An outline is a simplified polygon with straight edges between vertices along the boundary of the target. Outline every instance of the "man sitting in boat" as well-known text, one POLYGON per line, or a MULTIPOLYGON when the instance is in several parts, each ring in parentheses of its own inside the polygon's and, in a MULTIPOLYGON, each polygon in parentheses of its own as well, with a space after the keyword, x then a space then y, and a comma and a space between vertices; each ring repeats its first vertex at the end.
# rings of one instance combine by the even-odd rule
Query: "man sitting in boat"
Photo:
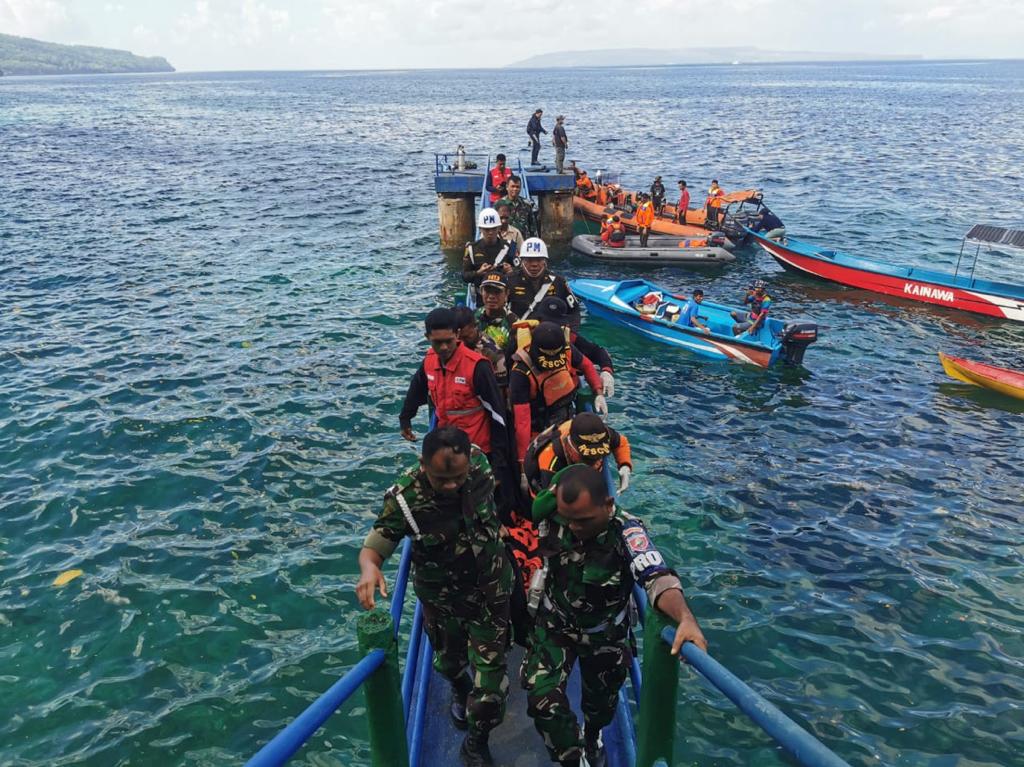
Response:
POLYGON ((647 247, 648 240, 650 233, 650 229, 654 221, 655 215, 654 206, 650 200, 648 195, 640 193, 640 202, 634 214, 634 221, 639 233, 640 245, 643 249, 647 247))
POLYGON ((522 674, 527 694, 528 710, 553 762, 568 767, 607 764, 607 757, 600 730, 612 722, 631 660, 629 606, 635 584, 645 590, 649 603, 677 626, 670 651, 675 656, 687 640, 706 652, 707 642, 684 597, 680 580, 661 554, 641 520, 616 507, 601 475, 586 466, 572 465, 555 477, 553 488, 538 495, 531 510, 540 534, 539 549, 544 562, 528 596, 528 607, 535 615, 522 674), (568 698, 568 680, 578 660, 582 682, 583 733, 568 698))
POLYGON ((580 170, 578 178, 576 180, 576 193, 586 200, 594 200, 596 197, 596 189, 594 184, 587 174, 586 170, 580 170))
POLYGON ((548 270, 548 252, 546 244, 540 238, 532 237, 525 242, 521 257, 521 265, 508 276, 509 300, 509 309, 522 320, 533 319, 533 313, 544 298, 550 295, 557 296, 565 300, 572 313, 570 323, 574 328, 579 326, 579 302, 564 278, 553 274, 548 270))
POLYGON ((766 291, 766 284, 761 280, 757 280, 748 290, 743 302, 745 306, 749 305, 749 311, 734 311, 730 314, 736 322, 733 327, 733 335, 738 336, 744 334, 754 336, 763 325, 768 316, 772 300, 766 291))
POLYGON ((771 210, 764 206, 754 221, 751 230, 756 233, 764 232, 763 236, 768 239, 777 240, 785 236, 786 230, 783 223, 771 210))
POLYGON ((364 609, 375 608, 375 590, 387 597, 387 586, 381 567, 406 535, 412 537, 413 588, 421 604, 425 629, 434 650, 434 668, 452 684, 450 714, 456 727, 468 731, 461 747, 463 765, 494 765, 488 745, 489 732, 503 721, 509 682, 506 669, 513 573, 502 538, 502 525, 496 513, 494 498, 495 481, 485 456, 461 429, 446 425, 425 435, 419 465, 408 470, 385 494, 383 507, 359 554, 360 575, 356 594, 364 609))
POLYGON ((626 244, 626 227, 617 212, 612 215, 603 222, 600 237, 605 246, 612 248, 624 248, 626 244))
POLYGON ((692 293, 690 299, 684 304, 678 320, 679 324, 688 327, 694 327, 707 334, 711 333, 710 328, 703 322, 699 316, 700 306, 703 300, 704 295, 703 291, 699 289, 695 289, 692 293))
POLYGON ((535 312, 537 319, 543 321, 552 322, 562 327, 569 335, 570 343, 580 351, 600 372, 604 395, 606 399, 614 396, 615 382, 612 358, 606 349, 582 336, 571 325, 572 314, 564 300, 556 296, 548 296, 541 303, 535 312))
POLYGON ((599 472, 603 471, 604 460, 610 455, 614 455, 619 477, 618 494, 624 492, 629 486, 632 469, 631 452, 628 439, 610 427, 595 413, 579 413, 572 419, 546 429, 530 442, 524 461, 524 473, 528 482, 530 493, 535 495, 549 486, 552 478, 559 470, 575 463, 585 464, 599 472))
MULTIPOLYGON (((518 349, 514 354, 509 380, 509 391, 514 421, 516 456, 521 466, 531 439, 545 429, 571 418, 576 413, 576 397, 579 387, 578 371, 582 374, 591 390, 595 393, 594 407, 599 414, 607 415, 607 404, 603 391, 603 383, 592 363, 570 343, 567 331, 555 323, 543 322, 531 327, 531 323, 520 322, 516 324, 518 349)), ((521 485, 525 485, 525 478, 521 478, 521 485)))

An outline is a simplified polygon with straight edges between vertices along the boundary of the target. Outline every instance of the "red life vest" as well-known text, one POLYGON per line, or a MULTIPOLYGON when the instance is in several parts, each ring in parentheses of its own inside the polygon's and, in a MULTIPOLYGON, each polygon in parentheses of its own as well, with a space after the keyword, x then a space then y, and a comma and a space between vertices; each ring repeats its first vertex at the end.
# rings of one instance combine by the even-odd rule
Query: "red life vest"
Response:
POLYGON ((424 363, 428 391, 435 408, 438 426, 454 426, 466 432, 471 442, 479 447, 485 454, 491 451, 490 417, 473 388, 474 371, 478 362, 484 360, 483 356, 460 343, 446 365, 442 366, 439 357, 433 349, 428 350, 424 363))
POLYGON ((490 193, 490 202, 493 204, 504 195, 497 191, 500 186, 506 183, 513 174, 511 170, 506 166, 503 170, 495 166, 490 169, 491 185, 496 191, 490 193))

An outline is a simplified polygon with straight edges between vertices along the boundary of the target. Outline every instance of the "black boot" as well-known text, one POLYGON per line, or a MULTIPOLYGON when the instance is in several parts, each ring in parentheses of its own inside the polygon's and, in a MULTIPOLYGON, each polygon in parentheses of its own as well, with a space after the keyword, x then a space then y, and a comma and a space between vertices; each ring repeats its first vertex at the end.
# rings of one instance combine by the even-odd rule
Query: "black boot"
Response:
POLYGON ((454 724, 457 729, 464 730, 468 729, 467 706, 467 701, 468 695, 472 688, 472 682, 468 676, 461 674, 457 679, 452 682, 452 692, 450 710, 450 714, 454 724))
POLYGON ((489 733, 474 730, 467 733, 460 750, 461 763, 466 767, 493 767, 494 761, 488 745, 488 739, 489 733))
POLYGON ((599 730, 593 738, 589 732, 585 735, 585 745, 584 749, 586 762, 589 767, 607 767, 607 755, 600 732, 599 730))

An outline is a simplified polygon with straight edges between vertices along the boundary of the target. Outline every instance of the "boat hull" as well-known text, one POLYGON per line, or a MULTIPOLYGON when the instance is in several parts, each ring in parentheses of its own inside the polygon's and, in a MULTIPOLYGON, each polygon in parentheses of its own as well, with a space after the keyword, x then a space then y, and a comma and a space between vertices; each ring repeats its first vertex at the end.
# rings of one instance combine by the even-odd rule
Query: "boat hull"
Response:
POLYGON ((660 242, 648 242, 648 247, 641 247, 637 238, 628 237, 625 248, 606 247, 599 237, 591 235, 578 235, 572 239, 572 246, 574 250, 601 261, 621 263, 681 265, 688 266, 714 266, 734 261, 735 257, 723 248, 715 247, 679 247, 679 240, 675 238, 661 238, 660 242))
MULTIPOLYGON (((987 292, 982 288, 969 289, 952 284, 913 277, 914 269, 894 267, 893 271, 905 271, 906 275, 886 273, 842 263, 838 258, 844 254, 836 254, 836 259, 813 253, 805 245, 798 249, 789 246, 784 242, 777 242, 753 235, 760 246, 785 268, 825 280, 882 294, 989 316, 1024 322, 1024 299, 987 292)), ((849 260, 863 262, 863 258, 849 260)), ((969 283, 982 282, 964 280, 969 283)))
POLYGON ((939 352, 938 356, 947 375, 957 380, 989 389, 1020 400, 1024 400, 1024 373, 952 356, 939 352))
POLYGON ((753 340, 745 341, 731 336, 732 320, 729 313, 732 308, 706 302, 702 306, 702 312, 713 316, 707 319, 707 324, 716 332, 708 335, 697 329, 676 325, 666 321, 650 319, 638 313, 616 295, 620 286, 634 286, 639 293, 659 287, 644 280, 632 280, 621 282, 579 279, 571 283, 572 291, 584 301, 590 314, 629 329, 651 340, 679 348, 712 359, 738 362, 766 368, 778 362, 782 355, 782 346, 775 334, 783 324, 774 319, 772 327, 762 327, 753 340))
MULTIPOLYGON (((650 229, 651 233, 676 236, 680 238, 691 237, 704 237, 708 236, 708 230, 701 226, 695 225, 682 225, 660 218, 655 218, 650 229)), ((605 207, 599 204, 585 199, 577 195, 573 199, 574 211, 589 221, 600 224, 605 219, 605 207)), ((634 233, 638 232, 634 217, 620 210, 619 215, 628 232, 634 233)))

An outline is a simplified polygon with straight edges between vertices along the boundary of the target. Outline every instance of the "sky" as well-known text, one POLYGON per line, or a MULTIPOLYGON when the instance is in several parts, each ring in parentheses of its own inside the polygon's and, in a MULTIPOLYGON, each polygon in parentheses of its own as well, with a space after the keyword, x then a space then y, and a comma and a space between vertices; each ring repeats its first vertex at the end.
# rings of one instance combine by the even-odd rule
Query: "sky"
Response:
POLYGON ((927 58, 1024 58, 1024 0, 723 0, 631 0, 625 4, 596 0, 515 0, 511 2, 482 2, 478 0, 117 0, 0 0, 0 32, 69 44, 83 44, 128 50, 141 55, 162 55, 181 71, 295 69, 351 69, 503 66, 537 54, 555 51, 613 48, 667 48, 751 45, 771 50, 920 55, 927 58))

